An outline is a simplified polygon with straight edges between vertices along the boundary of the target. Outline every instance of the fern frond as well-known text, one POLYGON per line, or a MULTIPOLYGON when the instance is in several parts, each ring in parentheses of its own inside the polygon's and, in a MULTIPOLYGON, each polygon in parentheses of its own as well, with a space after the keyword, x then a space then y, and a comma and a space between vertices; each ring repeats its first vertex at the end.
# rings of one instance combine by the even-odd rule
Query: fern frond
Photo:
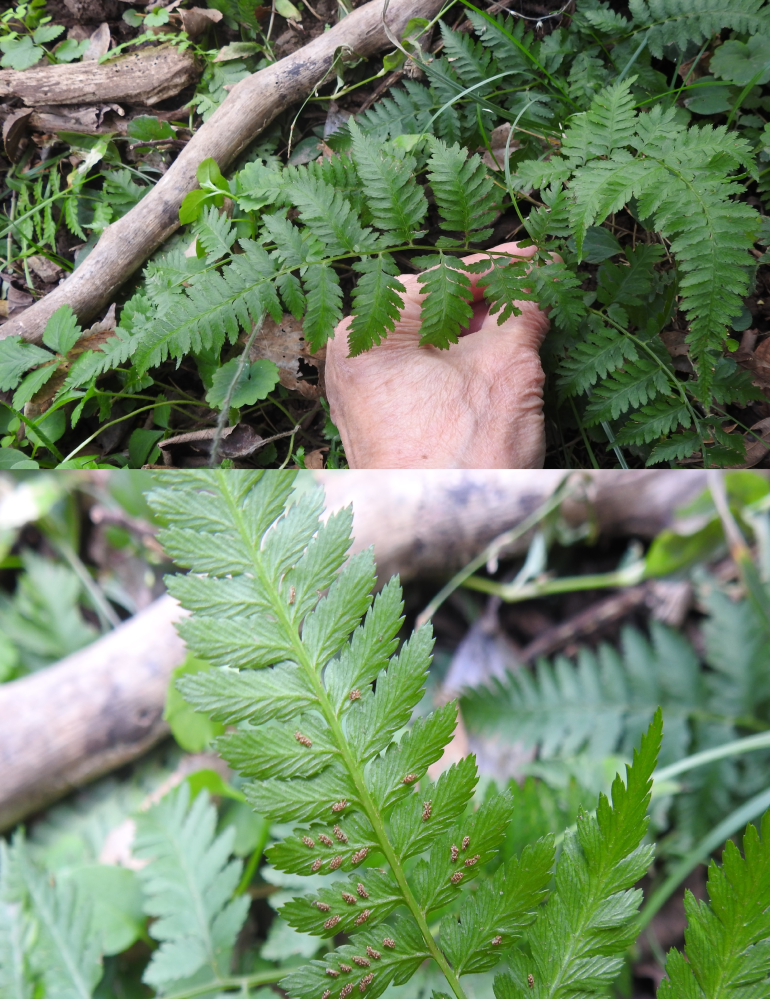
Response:
POLYGON ((664 707, 667 734, 665 743, 683 756, 688 748, 687 717, 705 706, 706 692, 699 677, 699 659, 686 639, 656 622, 649 642, 638 632, 627 627, 622 633, 620 653, 605 644, 595 653, 581 649, 576 667, 560 656, 551 664, 541 660, 534 672, 522 669, 489 686, 466 692, 462 701, 462 717, 472 732, 511 732, 527 746, 537 746, 541 758, 574 756, 582 752, 598 759, 618 752, 628 755, 660 704, 664 707))
POLYGON ((585 411, 586 422, 591 425, 602 421, 615 420, 629 409, 639 407, 653 400, 659 393, 664 394, 670 392, 668 375, 665 370, 646 357, 640 357, 635 361, 626 363, 623 369, 617 370, 599 384, 594 390, 585 411))
MULTIPOLYGON (((496 74, 500 70, 495 65, 490 51, 486 51, 482 43, 474 40, 471 36, 459 33, 449 28, 444 22, 440 20, 439 24, 446 54, 452 62, 452 67, 464 83, 468 86, 479 83, 496 74)), ((479 93, 483 93, 485 88, 479 88, 479 93)))
POLYGON ((526 21, 501 13, 485 16, 475 11, 468 11, 468 16, 483 45, 492 51, 501 71, 528 76, 536 76, 536 68, 533 62, 525 53, 530 51, 537 60, 539 46, 534 40, 532 32, 527 30, 526 21))
POLYGON ((658 711, 627 772, 625 785, 618 774, 612 784, 612 803, 602 794, 595 817, 580 813, 576 831, 567 833, 556 869, 555 888, 533 928, 528 933, 529 954, 518 950, 509 957, 511 972, 497 977, 493 988, 498 999, 558 999, 604 995, 624 964, 626 948, 634 942, 636 917, 642 893, 631 886, 647 871, 655 847, 641 844, 648 822, 646 815, 661 738, 662 718, 658 711))
POLYGON ((724 28, 744 34, 768 33, 770 26, 766 9, 763 10, 763 0, 732 0, 728 5, 715 0, 629 0, 629 9, 635 21, 634 32, 646 31, 647 44, 652 55, 659 59, 663 57, 663 50, 665 45, 676 45, 682 53, 691 41, 698 46, 724 28))
POLYGON ((234 342, 240 329, 258 321, 266 311, 278 322, 283 314, 272 279, 275 272, 275 263, 262 248, 252 241, 244 239, 239 242, 244 252, 236 255, 220 274, 212 271, 206 272, 203 280, 191 283, 184 295, 176 296, 165 313, 153 318, 136 331, 140 343, 134 354, 134 365, 141 372, 159 364, 169 356, 179 358, 192 351, 221 348, 226 338, 234 342))
POLYGON ((207 254, 207 262, 212 262, 229 254, 236 237, 236 228, 225 213, 220 213, 218 209, 212 206, 204 211, 202 215, 193 226, 192 231, 207 254))
POLYGON ((604 378, 611 372, 622 366, 627 361, 637 361, 638 353, 632 339, 619 334, 602 323, 593 323, 584 340, 576 344, 570 352, 569 356, 561 361, 559 369, 559 386, 562 392, 571 395, 583 394, 600 379, 604 378))
POLYGON ((338 276, 332 267, 325 263, 308 267, 304 277, 304 283, 306 299, 306 313, 303 325, 303 334, 311 351, 318 351, 333 334, 336 325, 342 317, 342 294, 338 276))
POLYGON ((664 435, 668 435, 680 427, 688 428, 693 424, 690 408, 679 398, 659 397, 651 403, 642 407, 621 429, 615 437, 619 445, 648 443, 664 435))
POLYGON ((469 304, 471 297, 471 286, 469 277, 465 270, 460 270, 455 258, 441 254, 436 257, 422 257, 413 262, 429 265, 429 269, 419 275, 418 281, 427 295, 421 308, 421 332, 420 345, 431 344, 445 350, 451 343, 457 342, 460 328, 467 325, 472 315, 472 310, 469 304))
POLYGON ((371 230, 362 227, 350 203, 330 185, 307 173, 297 178, 288 188, 288 193, 294 205, 299 209, 302 220, 308 228, 323 244, 328 255, 337 255, 345 252, 356 253, 374 249, 377 240, 371 230))
POLYGON ((653 449, 646 462, 646 468, 662 462, 667 462, 679 460, 689 457, 697 450, 703 448, 703 440, 700 432, 696 429, 688 433, 676 434, 667 441, 662 442, 653 449))
POLYGON ((621 209, 640 188, 648 173, 655 170, 655 165, 644 159, 636 159, 625 150, 617 150, 613 158, 606 160, 592 160, 576 172, 571 185, 573 200, 570 217, 575 233, 575 239, 578 253, 582 255, 582 248, 586 230, 596 222, 602 222, 608 215, 621 209))
MULTIPOLYGON (((399 587, 391 582, 373 602, 374 567, 371 550, 355 555, 339 573, 350 544, 351 511, 342 511, 320 525, 321 496, 307 493, 280 516, 293 480, 283 475, 193 473, 148 497, 165 527, 161 536, 167 551, 192 574, 169 578, 169 589, 194 613, 179 626, 189 646, 214 664, 212 672, 181 677, 179 686, 197 706, 238 723, 238 729, 219 739, 218 748, 244 774, 258 778, 244 784, 244 793, 263 815, 302 825, 269 851, 269 857, 281 869, 303 873, 350 873, 304 898, 295 899, 280 911, 293 928, 329 937, 343 929, 354 936, 350 943, 283 981, 292 998, 322 999, 334 978, 345 999, 354 986, 375 996, 430 955, 453 981, 456 977, 425 922, 429 914, 457 897, 497 850, 511 814, 508 795, 491 796, 474 814, 462 818, 476 783, 476 767, 471 758, 447 770, 426 797, 415 791, 430 764, 439 758, 456 724, 456 705, 450 704, 417 722, 395 743, 422 694, 433 641, 429 629, 421 629, 392 657, 402 610, 399 587), (363 862, 370 851, 383 853, 389 869, 369 868, 363 862), (399 907, 410 914, 376 933, 374 928, 399 907), (431 855, 418 861, 408 881, 403 864, 408 857, 428 850, 431 855)), ((542 863, 536 877, 525 867, 510 869, 512 898, 521 900, 511 925, 527 920, 551 874, 542 863)), ((183 820, 192 837, 200 827, 191 814, 183 820)))
POLYGON ((358 173, 365 186, 365 197, 375 225, 386 232, 392 232, 396 241, 409 244, 413 242, 416 232, 426 213, 428 206, 423 192, 414 179, 416 163, 413 157, 407 156, 400 160, 374 147, 370 139, 364 137, 359 127, 353 121, 349 126, 353 141, 353 152, 358 173))
MULTIPOLYGON (((21 834, 17 834, 10 848, 4 843, 0 843, 0 868, 3 872, 5 903, 19 906, 28 913, 35 927, 31 945, 27 954, 33 972, 41 981, 47 999, 89 999, 102 973, 99 937, 93 932, 91 907, 77 894, 72 884, 55 882, 37 869, 29 857, 21 834)), ((17 953, 14 958, 17 971, 23 956, 17 953)), ((16 932, 24 932, 23 922, 16 921, 16 932)), ((16 909, 16 920, 20 918, 16 909)))
POLYGON ((445 916, 441 923, 441 943, 458 974, 478 973, 490 970, 497 964, 526 927, 535 921, 537 905, 544 901, 554 861, 554 841, 550 836, 524 848, 520 858, 515 857, 499 868, 491 879, 483 882, 476 892, 464 899, 458 914, 445 916))
POLYGON ((606 87, 593 99, 585 118, 590 134, 588 149, 591 157, 609 156, 616 150, 628 145, 634 137, 637 114, 634 108, 636 102, 631 92, 631 87, 635 77, 631 77, 620 83, 606 87))
POLYGON ((688 889, 685 893, 685 908, 688 924, 685 934, 685 952, 670 951, 666 963, 666 977, 661 983, 658 993, 659 999, 744 999, 765 994, 770 978, 770 813, 766 811, 761 822, 761 839, 754 825, 748 824, 743 839, 744 857, 731 839, 726 843, 720 868, 713 859, 709 866, 707 886, 709 901, 698 901, 688 889))
POLYGON ((231 825, 215 837, 217 814, 206 792, 200 792, 190 806, 190 786, 184 782, 178 790, 165 796, 158 804, 138 818, 134 852, 137 857, 151 861, 138 874, 144 885, 146 913, 155 917, 148 932, 160 943, 144 973, 143 980, 163 994, 210 981, 214 983, 227 972, 231 950, 248 911, 249 896, 231 897, 238 883, 242 866, 241 861, 229 860, 235 831, 231 825))
POLYGON ((406 289, 398 279, 399 269, 390 255, 384 253, 364 258, 353 266, 362 275, 353 293, 353 316, 348 337, 350 356, 355 356, 375 344, 379 344, 384 335, 394 329, 403 305, 401 295, 406 293, 406 289))
POLYGON ((388 97, 383 98, 356 119, 365 134, 373 141, 382 141, 404 134, 421 134, 428 131, 431 114, 438 108, 435 97, 429 89, 416 81, 405 79, 402 87, 391 89, 388 97))
POLYGON ((457 145, 448 146, 440 140, 434 138, 432 154, 429 161, 429 179, 442 219, 441 226, 444 230, 462 233, 465 244, 472 239, 480 241, 489 237, 493 230, 484 228, 494 220, 496 213, 492 181, 487 177, 485 167, 478 155, 467 156, 466 151, 457 145))
POLYGON ((480 262, 486 272, 480 284, 483 284, 484 295, 490 303, 489 314, 493 315, 499 312, 497 322, 499 326, 512 316, 520 315, 521 311, 517 303, 524 301, 534 301, 534 296, 531 287, 531 282, 526 279, 528 264, 526 260, 514 257, 494 256, 490 260, 480 262))

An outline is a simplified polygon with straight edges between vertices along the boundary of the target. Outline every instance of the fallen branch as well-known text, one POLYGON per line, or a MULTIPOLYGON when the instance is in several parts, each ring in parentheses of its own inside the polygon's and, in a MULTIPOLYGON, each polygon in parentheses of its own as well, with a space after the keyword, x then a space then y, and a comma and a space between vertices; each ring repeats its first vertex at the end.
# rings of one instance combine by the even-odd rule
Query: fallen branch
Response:
POLYGON ((109 60, 101 64, 94 61, 46 66, 38 69, 0 71, 0 98, 18 96, 27 106, 82 104, 97 102, 101 104, 118 101, 153 105, 173 96, 198 79, 201 68, 190 51, 181 51, 172 45, 166 44, 147 48, 109 60))
MULTIPOLYGON (((184 659, 184 648, 173 627, 181 609, 166 595, 126 623, 55 666, 0 687, 0 830, 83 784, 143 754, 168 732, 162 717, 170 671, 184 659)), ((549 471, 318 472, 315 479, 325 487, 329 511, 354 503, 355 551, 374 544, 380 580, 399 572, 404 580, 419 574, 449 574, 468 561, 502 531, 512 528, 548 498, 565 473, 549 471)), ((599 528, 601 532, 650 538, 670 522, 675 507, 694 498, 705 486, 705 472, 696 470, 597 472, 586 477, 599 528)), ((573 506, 572 515, 576 521, 586 516, 586 507, 573 506)))
POLYGON ((169 732, 162 716, 170 671, 184 659, 184 646, 173 625, 183 612, 171 597, 164 596, 118 628, 52 667, 0 687, 0 829, 4 829, 82 785, 142 755, 169 732))
MULTIPOLYGON (((92 252, 60 286, 0 328, 0 338, 21 334, 28 341, 39 343, 49 316, 62 305, 69 304, 84 325, 113 302, 118 289, 179 226, 178 211, 185 195, 197 187, 196 170, 201 161, 211 156, 222 170, 283 110, 300 100, 324 79, 332 64, 335 52, 342 48, 366 57, 389 44, 382 22, 383 0, 372 0, 344 17, 340 22, 296 52, 239 82, 209 120, 200 128, 159 182, 129 213, 107 227, 92 252)), ((387 14, 389 30, 399 36, 411 17, 431 17, 439 10, 442 0, 391 0, 387 14)))

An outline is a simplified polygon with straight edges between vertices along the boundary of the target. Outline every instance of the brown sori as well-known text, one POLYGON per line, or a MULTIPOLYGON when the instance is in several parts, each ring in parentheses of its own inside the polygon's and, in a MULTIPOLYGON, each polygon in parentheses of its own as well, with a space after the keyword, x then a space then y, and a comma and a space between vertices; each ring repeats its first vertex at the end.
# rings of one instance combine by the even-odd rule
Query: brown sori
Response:
POLYGON ((341 990, 340 995, 340 999, 346 999, 347 996, 349 996, 353 989, 353 984, 348 982, 341 990))
POLYGON ((315 904, 318 909, 323 912, 329 911, 330 905, 324 902, 320 901, 316 901, 315 904))
POLYGON ((339 825, 335 825, 333 828, 334 833, 336 838, 339 842, 346 843, 348 842, 348 837, 342 830, 339 825))
POLYGON ((321 833, 318 837, 319 841, 325 845, 325 846, 329 847, 333 846, 333 842, 329 836, 325 834, 321 833))
POLYGON ((383 940, 383 946, 390 949, 394 949, 396 945, 395 940, 390 937, 384 937, 383 940))
POLYGON ((341 799, 341 800, 332 804, 331 809, 334 812, 339 812, 345 809, 348 803, 346 799, 341 799))
POLYGON ((464 876, 464 872, 458 871, 451 875, 450 880, 453 884, 459 884, 462 880, 464 876))
POLYGON ((370 910, 366 909, 355 919, 355 925, 360 925, 365 922, 368 918, 370 914, 370 910))
POLYGON ((464 862, 464 866, 469 867, 475 866, 480 859, 480 855, 478 854, 473 857, 467 858, 464 862))
POLYGON ((307 846, 308 848, 313 849, 315 846, 315 841, 311 837, 307 836, 303 836, 302 839, 303 844, 307 846))
POLYGON ((380 952, 371 947, 372 946, 367 945, 366 951, 368 956, 374 960, 379 960, 381 956, 380 952))
POLYGON ((357 903, 357 898, 353 895, 346 892, 342 892, 342 899, 349 905, 357 903))
POLYGON ((462 843, 462 849, 463 851, 467 850, 468 847, 470 842, 470 837, 467 835, 463 838, 462 843))
POLYGON ((307 737, 298 731, 294 733, 295 739, 301 744, 308 748, 312 748, 312 741, 307 737))
POLYGON ((337 925, 340 921, 341 917, 338 915, 334 915, 325 921, 323 925, 325 929, 330 929, 337 925))
POLYGON ((311 866, 311 871, 316 872, 322 867, 323 863, 323 859, 318 856, 311 866))
POLYGON ((370 967, 370 961, 366 958, 359 956, 353 956, 352 961, 353 959, 354 963, 361 967, 370 967))
POLYGON ((354 853, 352 857, 353 864, 358 863, 366 857, 368 853, 368 847, 364 847, 354 853))
POLYGON ((359 896, 364 899, 368 898, 369 894, 362 883, 358 883, 356 889, 359 896))
POLYGON ((369 973, 362 978, 359 984, 359 991, 364 992, 365 990, 372 981, 374 977, 373 973, 369 973))
POLYGON ((329 865, 331 870, 336 870, 342 865, 343 859, 341 855, 337 855, 331 860, 329 865))

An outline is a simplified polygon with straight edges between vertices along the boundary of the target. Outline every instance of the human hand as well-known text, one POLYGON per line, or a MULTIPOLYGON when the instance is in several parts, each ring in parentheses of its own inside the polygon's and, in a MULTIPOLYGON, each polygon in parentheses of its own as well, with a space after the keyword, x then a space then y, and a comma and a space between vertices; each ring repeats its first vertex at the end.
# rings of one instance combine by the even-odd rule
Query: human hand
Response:
MULTIPOLYGON (((549 325, 546 316, 534 302, 518 302, 521 313, 497 325, 497 314, 490 316, 483 295, 483 275, 471 274, 473 316, 468 332, 446 350, 420 345, 420 306, 425 297, 415 275, 399 276, 406 290, 403 309, 394 331, 379 345, 355 357, 348 357, 347 332, 351 318, 341 321, 327 347, 326 383, 332 421, 338 426, 350 468, 537 468, 543 465, 545 446, 542 391, 544 379, 538 351, 549 325)), ((513 241, 491 249, 531 257, 535 247, 520 248, 513 241)), ((485 258, 486 254, 473 254, 462 259, 466 264, 485 258)))

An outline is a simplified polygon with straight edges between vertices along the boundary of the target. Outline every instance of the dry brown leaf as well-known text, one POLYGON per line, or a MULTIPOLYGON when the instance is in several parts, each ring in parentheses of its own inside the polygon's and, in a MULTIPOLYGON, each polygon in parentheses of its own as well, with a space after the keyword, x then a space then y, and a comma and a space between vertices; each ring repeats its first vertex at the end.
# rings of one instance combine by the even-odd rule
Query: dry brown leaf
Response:
POLYGON ((178 10, 169 18, 172 22, 178 20, 182 27, 191 38, 200 34, 213 23, 217 23, 222 20, 222 12, 218 10, 195 7, 185 10, 178 10))
POLYGON ((770 454, 770 418, 765 418, 754 424, 746 435, 746 463, 730 467, 741 468, 752 468, 770 454))
POLYGON ((310 352, 303 334, 302 323, 289 314, 285 314, 280 323, 276 323, 271 317, 267 317, 250 353, 251 362, 263 358, 273 361, 278 367, 280 372, 280 382, 285 388, 297 391, 306 398, 317 400, 322 393, 323 368, 325 359, 325 348, 314 355, 310 352), (319 384, 314 384, 304 380, 301 376, 317 372, 319 377, 319 384))
POLYGON ((6 154, 12 163, 16 163, 20 157, 24 147, 22 141, 26 136, 29 119, 32 114, 32 109, 24 109, 8 116, 3 123, 3 143, 6 154))
POLYGON ((329 447, 321 447, 305 454, 304 458, 305 468, 308 469, 324 469, 324 454, 329 451, 329 447))
POLYGON ((49 284, 56 283, 64 274, 64 269, 47 258, 41 255, 34 255, 27 258, 27 263, 32 270, 40 279, 49 284))
POLYGON ((104 21, 89 35, 89 45, 85 53, 82 57, 83 61, 96 61, 108 52, 111 40, 109 25, 104 21))

